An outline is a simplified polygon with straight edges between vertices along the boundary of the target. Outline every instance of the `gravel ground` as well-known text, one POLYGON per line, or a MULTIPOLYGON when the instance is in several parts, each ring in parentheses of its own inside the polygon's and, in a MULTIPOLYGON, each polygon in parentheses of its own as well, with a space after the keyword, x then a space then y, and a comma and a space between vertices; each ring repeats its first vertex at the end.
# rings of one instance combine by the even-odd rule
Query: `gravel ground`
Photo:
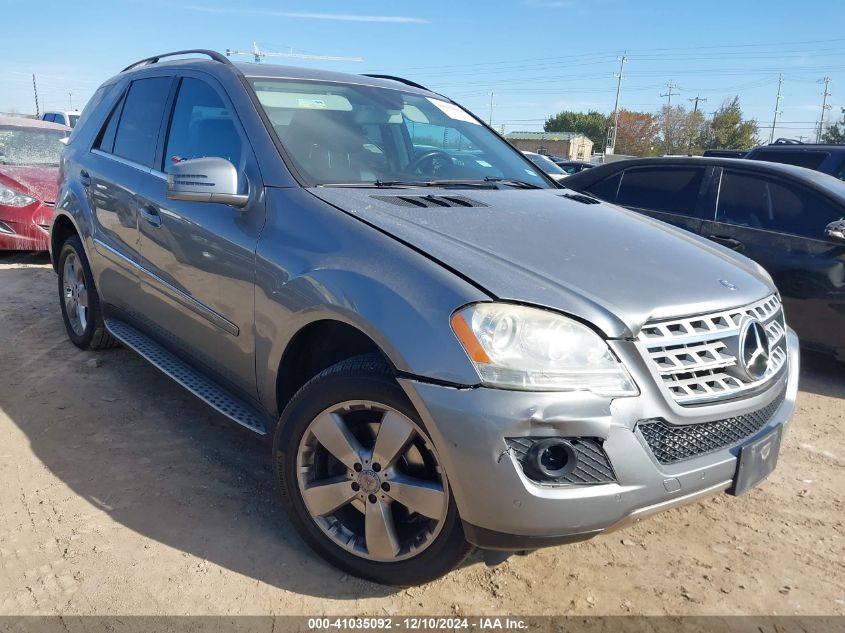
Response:
POLYGON ((845 614, 845 552, 843 544, 845 480, 845 431, 842 423, 845 365, 806 353, 797 414, 784 443, 778 469, 769 480, 740 499, 723 495, 660 515, 628 529, 579 544, 543 550, 488 570, 476 555, 452 575, 426 586, 398 591, 348 577, 322 562, 302 543, 275 502, 267 449, 124 348, 96 354, 77 350, 65 337, 56 296, 56 278, 44 255, 0 254, 0 541, 0 614, 474 614, 496 612, 519 614, 845 614))

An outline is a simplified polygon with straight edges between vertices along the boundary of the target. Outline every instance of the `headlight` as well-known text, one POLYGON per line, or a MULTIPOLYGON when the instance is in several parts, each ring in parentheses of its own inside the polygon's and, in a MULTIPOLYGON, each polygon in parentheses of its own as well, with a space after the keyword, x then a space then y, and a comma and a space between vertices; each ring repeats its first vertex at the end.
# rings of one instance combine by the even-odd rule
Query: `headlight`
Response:
POLYGON ((451 320, 453 330, 474 365, 483 384, 512 389, 546 391, 589 391, 602 396, 630 396, 638 394, 638 390, 626 369, 615 357, 604 340, 589 328, 574 320, 546 310, 502 303, 477 303, 469 306, 455 313, 451 320))
POLYGON ((16 207, 23 207, 33 203, 37 199, 23 194, 7 187, 0 185, 0 205, 16 207))

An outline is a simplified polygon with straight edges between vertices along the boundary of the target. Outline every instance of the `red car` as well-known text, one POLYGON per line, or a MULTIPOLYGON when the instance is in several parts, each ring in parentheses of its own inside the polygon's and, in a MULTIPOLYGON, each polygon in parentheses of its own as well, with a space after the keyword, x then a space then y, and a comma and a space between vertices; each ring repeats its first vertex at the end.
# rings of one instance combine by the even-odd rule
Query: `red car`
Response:
POLYGON ((57 182, 60 156, 64 145, 60 140, 69 136, 71 129, 65 126, 48 122, 16 117, 0 117, 0 250, 48 250, 48 231, 58 190, 57 182))

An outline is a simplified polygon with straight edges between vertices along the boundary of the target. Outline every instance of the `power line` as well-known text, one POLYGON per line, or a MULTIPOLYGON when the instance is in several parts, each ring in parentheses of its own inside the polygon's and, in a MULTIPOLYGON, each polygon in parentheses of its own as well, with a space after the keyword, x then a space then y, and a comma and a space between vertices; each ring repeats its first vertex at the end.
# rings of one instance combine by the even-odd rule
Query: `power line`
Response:
POLYGON ((36 77, 35 74, 32 74, 32 81, 34 96, 36 111, 36 117, 40 119, 40 112, 38 96, 36 81, 36 77))
POLYGON ((816 136, 816 142, 820 143, 826 112, 832 107, 827 104, 827 98, 831 95, 829 91, 829 86, 832 80, 829 76, 825 76, 819 83, 824 83, 824 88, 820 119, 819 118, 818 128, 816 136))
POLYGON ((623 74, 624 65, 628 58, 624 55, 619 58, 620 65, 619 71, 616 75, 617 79, 617 85, 614 109, 613 114, 613 124, 611 129, 609 130, 605 148, 605 155, 613 154, 615 150, 615 145, 617 134, 619 110, 619 100, 621 88, 621 83, 624 77, 623 74))
POLYGON ((671 118, 671 102, 672 96, 678 96, 680 93, 673 93, 673 89, 679 87, 672 82, 670 79, 666 85, 667 89, 667 93, 659 95, 662 97, 667 97, 667 107, 666 114, 664 118, 664 141, 666 153, 671 153, 670 149, 671 145, 671 127, 669 119, 671 118))
MULTIPOLYGON (((697 95, 696 97, 687 100, 694 103, 694 107, 693 114, 696 114, 698 111, 699 102, 705 102, 708 100, 705 98, 703 98, 697 95)), ((688 144, 688 153, 691 153, 692 146, 693 140, 692 130, 690 130, 690 136, 688 144)))
POLYGON ((770 144, 774 142, 774 137, 775 129, 777 125, 777 118, 779 114, 783 114, 779 110, 780 102, 782 97, 781 92, 783 81, 783 77, 781 73, 778 82, 778 88, 775 105, 773 122, 769 140, 770 144))
POLYGON ((288 52, 281 52, 263 51, 259 49, 257 42, 253 42, 253 51, 240 51, 226 48, 226 53, 227 57, 234 55, 241 56, 252 56, 257 64, 265 57, 279 57, 309 60, 334 61, 341 61, 362 62, 364 58, 358 57, 347 57, 335 56, 317 55, 301 53, 294 53, 292 49, 288 52))

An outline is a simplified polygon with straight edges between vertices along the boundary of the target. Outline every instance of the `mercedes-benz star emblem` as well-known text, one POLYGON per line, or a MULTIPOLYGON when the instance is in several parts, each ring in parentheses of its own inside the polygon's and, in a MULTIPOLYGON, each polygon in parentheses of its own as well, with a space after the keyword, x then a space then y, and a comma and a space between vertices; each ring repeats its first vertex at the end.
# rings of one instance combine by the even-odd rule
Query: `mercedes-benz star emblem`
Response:
POLYGON ((733 283, 728 280, 724 279, 719 279, 718 282, 726 288, 733 291, 737 290, 737 286, 733 283))
POLYGON ((741 367, 750 380, 760 380, 766 374, 769 365, 770 349, 767 333, 763 325, 757 320, 752 318, 747 320, 741 327, 739 345, 741 367))

